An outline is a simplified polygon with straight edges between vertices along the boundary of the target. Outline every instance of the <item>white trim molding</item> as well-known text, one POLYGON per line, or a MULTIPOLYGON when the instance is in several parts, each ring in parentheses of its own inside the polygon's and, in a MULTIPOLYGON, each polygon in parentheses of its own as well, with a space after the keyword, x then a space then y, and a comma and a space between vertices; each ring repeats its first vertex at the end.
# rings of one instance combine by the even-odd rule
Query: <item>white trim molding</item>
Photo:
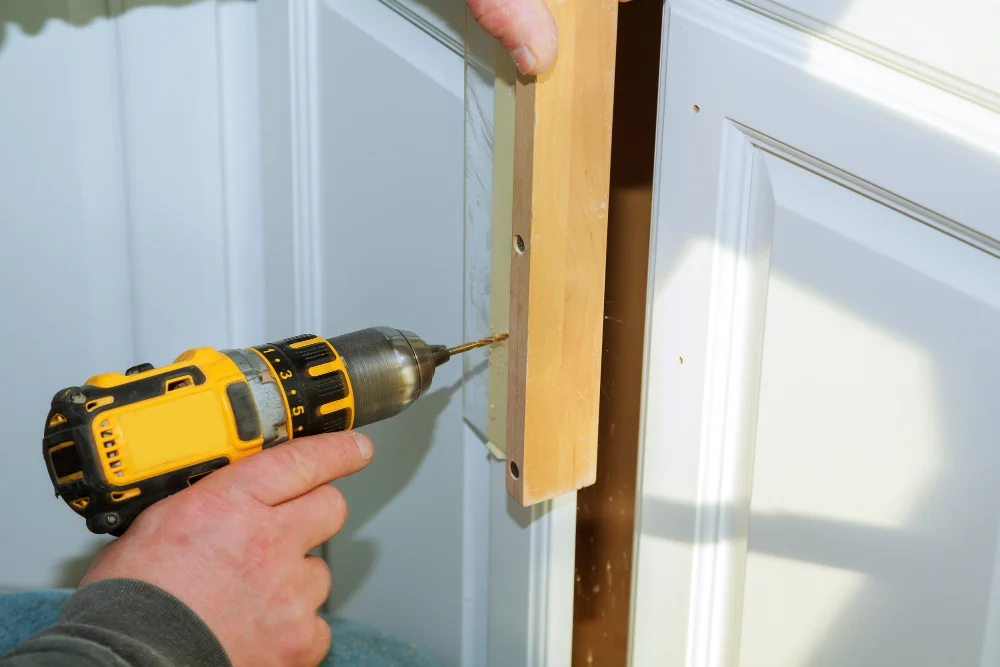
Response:
POLYGON ((229 334, 231 345, 246 345, 265 340, 264 309, 260 307, 260 298, 264 291, 263 248, 260 191, 260 110, 257 37, 257 8, 253 2, 217 2, 217 42, 220 83, 220 125, 223 177, 223 210, 226 238, 228 275, 229 334))
POLYGON ((293 270, 295 278, 295 326, 297 331, 313 333, 322 321, 322 280, 320 276, 322 266, 320 168, 320 144, 318 100, 318 39, 317 0, 289 0, 289 63, 291 139, 292 219, 292 232, 294 248, 293 270))
POLYGON ((412 24, 460 58, 464 56, 464 46, 462 42, 419 14, 405 3, 398 0, 377 0, 382 4, 412 24))
POLYGON ((735 664, 738 642, 724 640, 738 637, 749 518, 749 503, 766 299, 774 205, 765 163, 755 155, 755 147, 737 127, 729 123, 723 131, 720 194, 713 265, 701 433, 702 437, 696 520, 692 593, 692 635, 687 664, 720 667, 735 664))
POLYGON ((569 667, 572 662, 572 639, 575 566, 576 492, 527 508, 522 508, 507 495, 505 484, 506 467, 504 462, 491 460, 489 583, 489 628, 488 667, 520 665, 527 667, 569 667))

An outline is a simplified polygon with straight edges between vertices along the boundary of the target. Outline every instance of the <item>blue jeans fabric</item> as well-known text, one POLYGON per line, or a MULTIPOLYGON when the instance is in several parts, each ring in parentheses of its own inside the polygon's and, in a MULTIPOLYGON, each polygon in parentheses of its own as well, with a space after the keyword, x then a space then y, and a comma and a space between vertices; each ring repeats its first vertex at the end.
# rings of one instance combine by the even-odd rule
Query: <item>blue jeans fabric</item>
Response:
MULTIPOLYGON (((333 640, 331 651, 320 667, 440 667, 436 663, 412 645, 389 636, 371 627, 357 623, 323 616, 331 626, 333 640)), ((0 655, 4 655, 20 643, 42 630, 56 624, 62 604, 73 591, 59 590, 43 591, 0 595, 0 655)))

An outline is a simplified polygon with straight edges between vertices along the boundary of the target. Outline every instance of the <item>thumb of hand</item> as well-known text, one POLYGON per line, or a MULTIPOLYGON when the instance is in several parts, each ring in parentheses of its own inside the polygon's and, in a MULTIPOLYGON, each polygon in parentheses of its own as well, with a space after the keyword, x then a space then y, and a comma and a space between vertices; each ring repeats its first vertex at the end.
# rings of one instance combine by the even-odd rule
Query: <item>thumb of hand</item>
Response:
POLYGON ((556 24, 544 0, 466 0, 473 15, 486 32, 500 41, 511 54, 518 69, 525 74, 538 74, 549 68, 555 59, 558 39, 556 24))

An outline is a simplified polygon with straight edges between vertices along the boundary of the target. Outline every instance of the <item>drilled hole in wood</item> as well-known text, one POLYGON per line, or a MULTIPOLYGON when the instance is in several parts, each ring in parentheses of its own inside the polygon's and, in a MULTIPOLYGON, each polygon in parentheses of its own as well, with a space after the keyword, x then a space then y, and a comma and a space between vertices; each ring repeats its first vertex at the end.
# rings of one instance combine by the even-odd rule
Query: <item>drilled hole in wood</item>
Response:
POLYGON ((520 235, 516 235, 514 244, 515 248, 515 252, 519 255, 523 255, 525 251, 525 245, 523 239, 520 235))
POLYGON ((694 105, 693 108, 694 113, 696 113, 696 114, 700 112, 700 108, 698 105, 694 105))
POLYGON ((511 475, 515 480, 519 478, 519 469, 515 461, 511 461, 509 467, 511 475))

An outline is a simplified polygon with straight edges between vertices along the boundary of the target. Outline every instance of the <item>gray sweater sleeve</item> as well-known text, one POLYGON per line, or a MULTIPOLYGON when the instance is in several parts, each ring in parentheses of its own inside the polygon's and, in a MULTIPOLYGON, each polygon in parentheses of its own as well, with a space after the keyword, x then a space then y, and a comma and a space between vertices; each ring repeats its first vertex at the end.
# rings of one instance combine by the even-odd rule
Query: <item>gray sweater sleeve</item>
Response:
POLYGON ((224 649, 207 625, 192 611, 175 597, 155 586, 138 580, 114 579, 94 583, 79 590, 66 600, 58 624, 25 641, 0 660, 0 667, 232 667, 224 649))

